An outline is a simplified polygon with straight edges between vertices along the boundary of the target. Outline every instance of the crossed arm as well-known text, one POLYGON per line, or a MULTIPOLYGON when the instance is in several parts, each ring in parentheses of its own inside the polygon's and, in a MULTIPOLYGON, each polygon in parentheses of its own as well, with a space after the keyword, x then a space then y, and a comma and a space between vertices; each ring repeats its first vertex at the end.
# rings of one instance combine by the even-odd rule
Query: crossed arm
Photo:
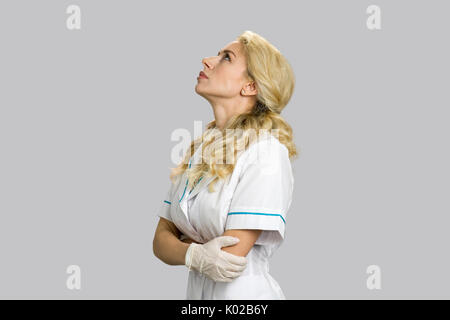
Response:
MULTIPOLYGON (((232 254, 240 256, 246 256, 258 238, 262 230, 238 229, 233 229, 231 230, 226 230, 222 236, 230 236, 239 238, 240 242, 237 244, 232 246, 224 247, 221 249, 232 254)), ((186 243, 196 242, 189 238, 182 241, 186 243)))
MULTIPOLYGON (((190 243, 196 242, 190 239, 179 240, 181 233, 172 222, 164 218, 160 218, 153 241, 153 253, 162 261, 170 265, 184 265, 186 251, 190 243)), ((221 248, 227 252, 239 256, 246 256, 251 249, 263 230, 237 229, 227 230, 223 233, 223 236, 231 236, 239 238, 240 242, 235 245, 221 248)))

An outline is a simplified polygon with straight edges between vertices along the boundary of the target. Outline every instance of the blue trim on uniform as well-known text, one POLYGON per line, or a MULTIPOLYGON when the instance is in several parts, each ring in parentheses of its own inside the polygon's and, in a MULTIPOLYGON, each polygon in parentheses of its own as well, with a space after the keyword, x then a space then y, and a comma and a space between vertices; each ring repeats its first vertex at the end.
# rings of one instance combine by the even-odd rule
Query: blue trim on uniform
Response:
POLYGON ((166 200, 163 201, 166 203, 171 204, 171 202, 166 200))
MULTIPOLYGON (((188 183, 189 180, 187 179, 184 191, 183 190, 183 194, 182 196, 179 200, 180 203, 183 198, 187 187, 188 183)), ((191 160, 189 160, 189 168, 191 168, 191 160)))
POLYGON ((280 216, 284 223, 286 223, 284 218, 283 218, 281 214, 271 214, 267 213, 251 212, 229 212, 228 215, 244 214, 257 215, 275 216, 280 216))
POLYGON ((202 177, 197 181, 196 185, 195 183, 194 185, 189 193, 190 194, 198 183, 200 182, 203 177, 202 177))
POLYGON ((187 187, 188 181, 187 179, 186 183, 183 193, 182 197, 181 197, 179 201, 180 203, 183 198, 187 187))
MULTIPOLYGON (((187 179, 184 191, 183 190, 183 194, 179 201, 180 203, 183 198, 185 194, 186 189, 189 181, 189 179, 187 179)), ((200 182, 203 177, 203 175, 194 185, 191 189, 189 193, 190 194, 198 183, 200 182)), ((191 160, 190 158, 189 164, 189 168, 191 168, 191 160)))

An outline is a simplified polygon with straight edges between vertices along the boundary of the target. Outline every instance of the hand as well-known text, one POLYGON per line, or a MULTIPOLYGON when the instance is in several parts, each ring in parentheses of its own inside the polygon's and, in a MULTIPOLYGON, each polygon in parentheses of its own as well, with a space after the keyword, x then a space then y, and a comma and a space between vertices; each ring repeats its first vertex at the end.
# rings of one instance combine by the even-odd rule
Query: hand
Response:
POLYGON ((237 256, 224 251, 220 248, 233 245, 239 242, 239 238, 228 236, 220 236, 211 240, 204 244, 191 243, 186 253, 185 260, 185 264, 190 270, 191 268, 203 274, 214 281, 221 282, 230 282, 241 275, 246 266, 247 262, 247 257, 237 256))

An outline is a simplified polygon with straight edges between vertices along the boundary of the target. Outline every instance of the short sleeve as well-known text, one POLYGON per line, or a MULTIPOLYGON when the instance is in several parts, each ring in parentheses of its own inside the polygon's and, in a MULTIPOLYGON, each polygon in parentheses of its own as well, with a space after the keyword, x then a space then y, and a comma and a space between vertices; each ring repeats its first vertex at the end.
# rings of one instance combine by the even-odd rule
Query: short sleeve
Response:
POLYGON ((159 200, 161 201, 157 210, 157 216, 164 218, 172 222, 173 222, 170 213, 170 211, 172 203, 172 197, 174 189, 174 184, 170 181, 170 185, 164 199, 159 200))
POLYGON ((280 243, 284 238, 287 212, 291 204, 294 182, 292 169, 287 148, 276 139, 268 139, 256 143, 249 147, 242 163, 242 167, 237 185, 233 195, 227 217, 225 229, 258 229, 263 231, 255 244, 267 245, 280 243))

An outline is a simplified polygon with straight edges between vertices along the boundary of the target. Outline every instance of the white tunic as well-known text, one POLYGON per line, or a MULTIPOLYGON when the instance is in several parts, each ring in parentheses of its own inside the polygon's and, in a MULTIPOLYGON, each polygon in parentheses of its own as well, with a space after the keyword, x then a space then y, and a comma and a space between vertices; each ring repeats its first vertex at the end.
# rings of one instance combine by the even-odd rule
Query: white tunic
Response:
MULTIPOLYGON (((291 204, 294 184, 293 174, 287 148, 271 135, 261 137, 238 155, 234 171, 225 180, 219 179, 214 186, 215 192, 209 192, 207 186, 215 177, 202 178, 191 190, 187 190, 187 178, 185 173, 178 178, 175 184, 171 184, 166 197, 156 214, 173 222, 183 235, 201 243, 205 243, 231 229, 258 229, 263 231, 247 255, 247 267, 239 277, 228 283, 214 281, 194 270, 189 271, 187 289, 187 299, 286 299, 279 285, 269 273, 269 259, 284 239, 287 212, 291 204)), ((189 166, 198 159, 200 146, 191 159, 189 166)))

